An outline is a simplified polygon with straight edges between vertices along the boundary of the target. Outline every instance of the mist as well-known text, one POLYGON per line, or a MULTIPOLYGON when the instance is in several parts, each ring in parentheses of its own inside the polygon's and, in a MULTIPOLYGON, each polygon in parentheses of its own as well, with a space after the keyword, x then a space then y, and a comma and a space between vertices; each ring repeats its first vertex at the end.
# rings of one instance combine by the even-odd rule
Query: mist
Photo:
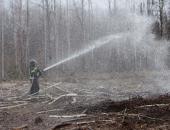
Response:
POLYGON ((0 0, 0 130, 23 130, 27 129, 34 130, 56 130, 60 129, 65 130, 108 130, 112 129, 119 130, 123 130, 132 129, 137 130, 158 129, 167 130, 170 126, 170 115, 169 111, 170 103, 170 70, 170 1, 168 0, 0 0))

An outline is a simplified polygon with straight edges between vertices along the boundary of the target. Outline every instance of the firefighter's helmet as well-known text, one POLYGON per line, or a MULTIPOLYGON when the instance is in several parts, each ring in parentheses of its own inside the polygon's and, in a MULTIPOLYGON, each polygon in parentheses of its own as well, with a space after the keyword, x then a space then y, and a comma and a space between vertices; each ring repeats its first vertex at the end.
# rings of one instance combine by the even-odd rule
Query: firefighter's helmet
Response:
POLYGON ((30 65, 31 67, 35 67, 37 65, 37 61, 33 59, 30 60, 30 65))

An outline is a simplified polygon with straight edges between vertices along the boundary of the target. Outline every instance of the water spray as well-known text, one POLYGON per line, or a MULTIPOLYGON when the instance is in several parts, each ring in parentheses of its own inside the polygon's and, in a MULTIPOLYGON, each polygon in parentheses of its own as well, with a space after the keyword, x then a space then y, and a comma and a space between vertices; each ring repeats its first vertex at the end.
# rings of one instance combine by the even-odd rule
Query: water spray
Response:
POLYGON ((66 58, 52 65, 47 67, 43 70, 44 72, 49 70, 64 63, 76 58, 77 58, 94 50, 95 49, 99 48, 104 45, 109 43, 113 40, 117 40, 121 38, 122 38, 123 34, 122 33, 118 33, 120 34, 111 35, 103 37, 91 43, 93 44, 89 46, 84 49, 80 50, 79 52, 75 53, 69 57, 66 58))

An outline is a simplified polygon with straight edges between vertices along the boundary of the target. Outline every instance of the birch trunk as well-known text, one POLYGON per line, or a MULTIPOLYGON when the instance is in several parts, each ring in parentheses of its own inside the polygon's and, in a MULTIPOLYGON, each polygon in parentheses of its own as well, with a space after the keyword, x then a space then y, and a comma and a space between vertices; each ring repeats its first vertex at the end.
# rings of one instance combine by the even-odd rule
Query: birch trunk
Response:
POLYGON ((1 0, 1 4, 2 8, 1 6, 2 10, 2 17, 1 21, 2 19, 1 23, 2 21, 1 28, 1 41, 2 47, 2 51, 1 56, 2 54, 1 58, 2 62, 2 69, 1 67, 2 71, 1 70, 2 73, 1 75, 3 80, 5 77, 5 70, 4 65, 5 67, 4 62, 4 48, 5 50, 4 45, 4 15, 5 17, 4 12, 4 7, 3 0, 1 0))

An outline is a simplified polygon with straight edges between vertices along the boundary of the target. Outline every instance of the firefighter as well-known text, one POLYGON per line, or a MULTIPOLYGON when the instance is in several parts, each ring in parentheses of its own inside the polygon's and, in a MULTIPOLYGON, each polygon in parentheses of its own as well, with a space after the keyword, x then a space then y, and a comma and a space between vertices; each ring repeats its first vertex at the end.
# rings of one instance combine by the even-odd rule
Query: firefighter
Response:
POLYGON ((29 69, 30 79, 32 86, 31 84, 30 94, 32 95, 36 94, 34 95, 38 94, 39 90, 39 81, 38 80, 42 73, 41 72, 37 65, 37 62, 35 60, 31 60, 30 63, 29 69))

